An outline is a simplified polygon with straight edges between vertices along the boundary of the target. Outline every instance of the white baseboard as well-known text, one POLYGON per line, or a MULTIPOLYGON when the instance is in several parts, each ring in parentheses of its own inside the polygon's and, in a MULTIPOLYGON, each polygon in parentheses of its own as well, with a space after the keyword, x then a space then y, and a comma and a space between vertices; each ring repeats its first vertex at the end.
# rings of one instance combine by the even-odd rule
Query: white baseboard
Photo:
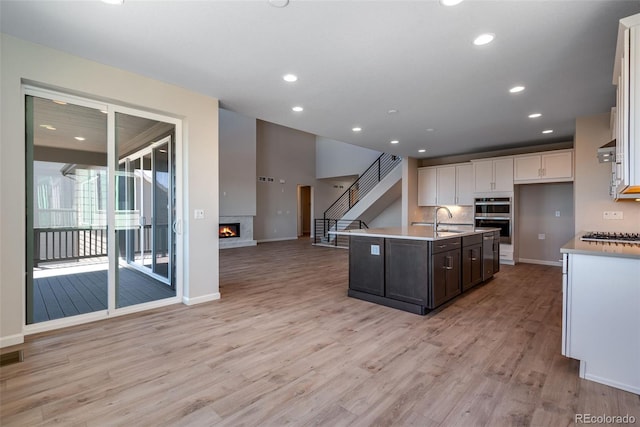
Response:
POLYGON ((24 335, 22 334, 13 334, 15 335, 11 335, 4 337, 0 337, 0 348, 9 347, 9 346, 18 345, 24 343, 24 335))
POLYGON ((525 263, 543 265, 554 266, 561 267, 562 265, 562 261, 548 261, 531 259, 519 258, 518 262, 525 263))
POLYGON ((217 300, 221 298, 221 296, 219 292, 215 292, 217 293, 214 293, 198 297, 191 298, 184 296, 183 297, 183 302, 184 304, 189 306, 198 304, 212 301, 217 300))
POLYGON ((281 241, 294 240, 298 240, 298 239, 297 235, 296 237, 288 237, 278 238, 268 239, 258 240, 258 243, 263 243, 281 241))

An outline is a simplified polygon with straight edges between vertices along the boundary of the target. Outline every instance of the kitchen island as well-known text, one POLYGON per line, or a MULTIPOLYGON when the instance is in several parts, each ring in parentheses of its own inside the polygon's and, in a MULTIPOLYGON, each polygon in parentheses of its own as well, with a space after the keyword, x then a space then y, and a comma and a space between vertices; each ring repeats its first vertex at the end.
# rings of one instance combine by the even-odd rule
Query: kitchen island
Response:
POLYGON ((441 230, 435 232, 432 226, 411 226, 340 231, 330 233, 349 236, 349 296, 422 315, 444 304, 472 287, 489 279, 499 270, 499 229, 489 228, 466 230, 441 230))
POLYGON ((562 331, 562 354, 580 361, 579 377, 605 384, 640 395, 640 243, 583 242, 581 233, 560 249, 563 255, 563 308, 562 331))

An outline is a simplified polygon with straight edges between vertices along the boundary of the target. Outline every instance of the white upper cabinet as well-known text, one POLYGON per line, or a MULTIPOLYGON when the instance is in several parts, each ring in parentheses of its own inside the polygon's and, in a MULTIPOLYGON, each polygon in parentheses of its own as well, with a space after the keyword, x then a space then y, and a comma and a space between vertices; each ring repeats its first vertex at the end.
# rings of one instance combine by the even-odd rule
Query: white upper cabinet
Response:
POLYGON ((513 192, 514 179, 513 162, 513 157, 504 157, 484 160, 472 161, 473 167, 475 187, 475 193, 481 193, 506 192, 513 192))
POLYGON ((620 20, 614 70, 613 82, 617 85, 616 116, 616 161, 613 170, 617 187, 614 194, 616 198, 622 194, 633 196, 640 193, 640 35, 640 13, 620 20))
POLYGON ((425 167, 418 169, 418 206, 461 205, 472 206, 474 201, 473 196, 473 168, 470 163, 441 166, 425 167))
POLYGON ((418 206, 437 206, 437 192, 436 179, 437 173, 436 168, 428 167, 426 168, 418 168, 418 206))
POLYGON ((437 203, 440 205, 456 205, 456 170, 455 166, 448 166, 446 167, 437 167, 437 203))
POLYGON ((516 184, 533 183, 573 181, 573 150, 558 150, 549 152, 524 155, 514 157, 514 181, 516 184))
POLYGON ((471 163, 456 166, 456 194, 457 198, 456 205, 471 206, 474 204, 474 194, 473 196, 474 186, 473 167, 471 163))

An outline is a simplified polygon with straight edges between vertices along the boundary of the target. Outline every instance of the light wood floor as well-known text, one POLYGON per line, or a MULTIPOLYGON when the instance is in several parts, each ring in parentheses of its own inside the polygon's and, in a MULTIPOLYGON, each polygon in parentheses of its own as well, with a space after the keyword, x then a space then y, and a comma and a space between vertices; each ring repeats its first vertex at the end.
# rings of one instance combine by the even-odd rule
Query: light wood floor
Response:
POLYGON ((0 372, 1 426, 95 426, 116 425, 139 426, 278 426, 405 425, 428 426, 572 426, 575 413, 635 416, 640 424, 640 396, 578 378, 578 362, 560 356, 561 320, 561 270, 556 267, 520 264, 514 267, 505 266, 492 281, 473 290, 447 306, 424 317, 346 297, 348 278, 346 250, 312 247, 307 241, 260 244, 256 247, 231 249, 220 252, 222 300, 191 307, 180 305, 29 337, 24 345, 25 361, 3 367, 0 372))

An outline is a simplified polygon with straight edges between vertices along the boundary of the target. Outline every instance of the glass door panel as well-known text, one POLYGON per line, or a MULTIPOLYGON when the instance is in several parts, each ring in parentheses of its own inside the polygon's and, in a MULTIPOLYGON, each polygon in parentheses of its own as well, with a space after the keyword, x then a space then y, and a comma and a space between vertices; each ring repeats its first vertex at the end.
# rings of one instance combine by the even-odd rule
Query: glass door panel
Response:
POLYGON ((170 147, 175 125, 116 112, 116 146, 122 183, 118 187, 129 193, 117 199, 125 201, 116 207, 116 215, 128 219, 121 223, 117 233, 119 252, 118 272, 116 282, 116 308, 148 302, 175 296, 174 265, 170 262, 175 248, 172 244, 175 234, 172 226, 173 210, 175 210, 175 198, 173 194, 175 175, 171 166, 174 155, 170 147))
POLYGON ((107 116, 99 109, 66 102, 26 95, 26 184, 27 240, 26 325, 108 309, 108 278, 107 189, 108 183, 107 160, 107 116))

